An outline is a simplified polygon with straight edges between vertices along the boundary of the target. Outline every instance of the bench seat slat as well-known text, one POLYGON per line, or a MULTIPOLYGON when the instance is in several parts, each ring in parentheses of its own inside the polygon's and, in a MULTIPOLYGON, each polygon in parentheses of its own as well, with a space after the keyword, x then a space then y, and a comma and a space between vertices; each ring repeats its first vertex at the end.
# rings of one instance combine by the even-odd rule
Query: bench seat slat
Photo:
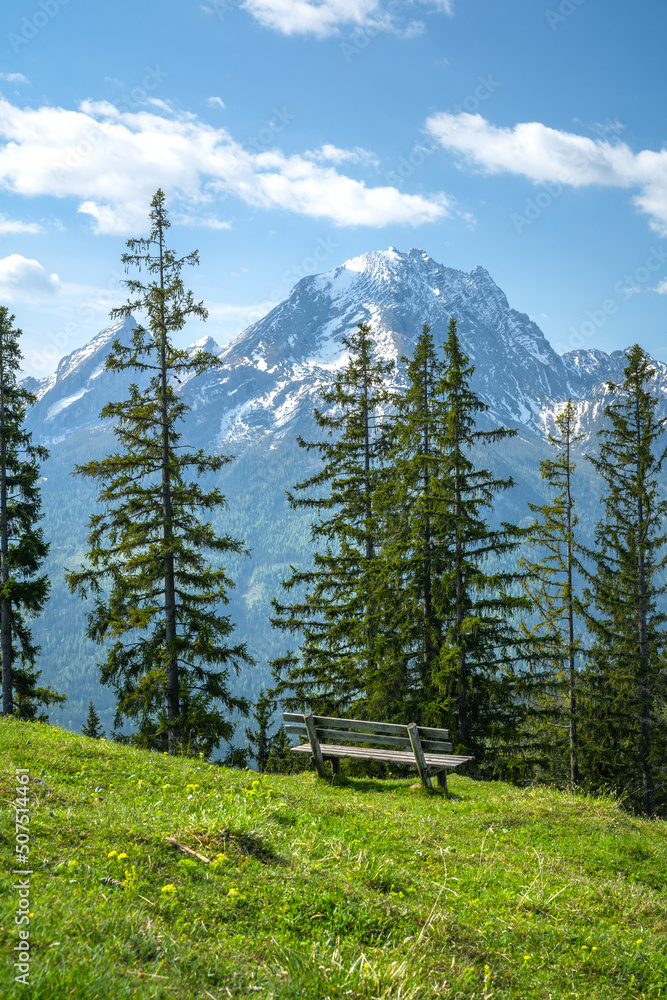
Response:
MULTIPOLYGON (((316 727, 317 737, 321 740, 342 739, 352 742, 367 742, 399 748, 404 748, 411 751, 412 747, 408 738, 404 739, 400 737, 387 736, 369 733, 361 733, 316 727)), ((441 751, 447 753, 451 753, 453 749, 452 743, 422 740, 421 743, 424 750, 441 751)), ((288 726, 285 731, 290 731, 288 726)))
POLYGON ((444 742, 425 739, 421 739, 421 744, 423 749, 428 751, 450 753, 453 751, 453 745, 449 742, 444 742))
MULTIPOLYGON (((319 741, 325 741, 338 739, 360 743, 372 742, 398 749, 410 749, 410 744, 407 738, 374 734, 368 732, 364 733, 321 728, 317 725, 316 730, 319 741)), ((284 727, 286 732, 304 736, 306 728, 288 725, 284 727)))
MULTIPOLYGON (((416 766, 415 758, 413 752, 403 752, 396 750, 385 750, 369 748, 340 746, 321 744, 322 757, 355 758, 401 763, 416 766)), ((472 757, 430 753, 424 753, 425 759, 428 766, 454 768, 460 764, 475 759, 472 757)), ((293 748, 291 752, 312 753, 309 743, 293 748)))
POLYGON ((448 741, 450 737, 450 732, 446 729, 441 729, 429 727, 418 726, 420 738, 423 745, 425 739, 441 740, 448 741))
MULTIPOLYGON (((329 728, 333 728, 345 730, 352 729, 402 736, 407 734, 407 724, 377 723, 364 720, 343 719, 328 717, 313 716, 316 726, 325 725, 329 728)), ((449 730, 430 727, 418 726, 420 739, 449 740, 450 736, 449 730)), ((303 714, 284 712, 283 718, 285 722, 303 724, 303 714)))
MULTIPOLYGON (((316 732, 319 740, 331 740, 341 739, 352 742, 368 742, 411 750, 411 745, 408 738, 380 735, 369 732, 360 733, 335 729, 325 729, 318 726, 316 732)), ((451 753, 453 749, 452 743, 430 740, 421 740, 423 749, 438 752, 451 753)), ((285 731, 290 734, 296 735, 304 739, 308 737, 305 726, 288 723, 285 727, 285 731)))
MULTIPOLYGON (((387 723, 378 723, 359 720, 331 718, 327 717, 313 716, 316 727, 323 726, 330 729, 355 730, 398 736, 407 738, 407 725, 387 723)), ((449 731, 444 729, 438 729, 427 727, 418 727, 421 740, 428 738, 447 741, 449 737, 449 731)), ((282 717, 286 723, 303 723, 303 714, 285 712, 282 717)))

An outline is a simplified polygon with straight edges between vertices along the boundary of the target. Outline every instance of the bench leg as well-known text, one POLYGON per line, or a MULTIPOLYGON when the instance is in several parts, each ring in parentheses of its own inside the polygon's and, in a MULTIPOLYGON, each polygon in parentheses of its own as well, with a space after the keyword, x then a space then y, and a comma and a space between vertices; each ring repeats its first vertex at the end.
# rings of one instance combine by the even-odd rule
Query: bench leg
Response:
POLYGON ((332 771, 333 775, 340 774, 341 770, 340 759, 338 758, 331 758, 332 771))
POLYGON ((447 794, 447 774, 446 769, 442 769, 441 771, 437 773, 437 779, 439 787, 444 790, 445 794, 447 794))
POLYGON ((408 734, 412 747, 419 775, 424 786, 427 790, 431 791, 433 787, 431 780, 429 768, 424 757, 423 751, 417 725, 411 722, 407 727, 408 734))
POLYGON ((308 712, 303 716, 306 729, 311 747, 312 753, 311 761, 314 763, 318 774, 321 778, 326 778, 327 776, 319 742, 317 735, 312 713, 308 712))

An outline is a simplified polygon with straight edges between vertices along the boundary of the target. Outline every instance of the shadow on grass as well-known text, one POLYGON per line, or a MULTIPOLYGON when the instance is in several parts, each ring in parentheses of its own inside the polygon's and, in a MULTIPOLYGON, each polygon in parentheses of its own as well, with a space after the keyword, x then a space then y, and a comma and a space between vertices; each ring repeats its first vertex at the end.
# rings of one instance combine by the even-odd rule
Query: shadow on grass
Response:
MULTIPOLYGON (((404 781, 398 781, 376 777, 353 777, 341 774, 337 774, 327 779, 326 784, 330 787, 339 787, 362 792, 392 793, 397 792, 405 792, 407 789, 404 781)), ((438 787, 429 792, 420 785, 408 787, 416 794, 420 794, 428 798, 435 798, 456 801, 463 801, 465 797, 450 791, 446 792, 438 787)))
POLYGON ((284 865, 288 863, 280 856, 261 838, 253 834, 225 828, 218 835, 221 840, 224 852, 233 848, 240 854, 253 857, 264 865, 284 865))
POLYGON ((243 831, 228 828, 224 828, 214 832, 210 831, 191 831, 190 836, 197 844, 200 849, 210 855, 217 851, 222 853, 240 855, 254 858, 264 865, 274 865, 283 866, 288 864, 272 847, 259 836, 243 831))

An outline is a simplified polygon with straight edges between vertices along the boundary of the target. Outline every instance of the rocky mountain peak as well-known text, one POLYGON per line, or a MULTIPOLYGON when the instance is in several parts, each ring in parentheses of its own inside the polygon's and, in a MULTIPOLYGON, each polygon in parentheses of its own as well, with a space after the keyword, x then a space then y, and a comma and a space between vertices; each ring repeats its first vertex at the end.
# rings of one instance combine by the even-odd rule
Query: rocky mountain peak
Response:
MULTIPOLYGON (((622 374, 623 357, 594 350, 557 355, 537 325, 525 314, 511 308, 504 293, 482 265, 467 272, 440 264, 418 247, 404 252, 393 247, 361 254, 324 273, 305 277, 296 284, 287 298, 221 350, 214 339, 206 335, 189 347, 190 354, 203 350, 218 354, 221 368, 185 381, 179 389, 195 412, 198 443, 223 448, 268 436, 274 443, 310 419, 321 387, 348 361, 343 339, 361 322, 369 323, 378 354, 393 361, 410 354, 425 321, 430 325, 437 345, 445 340, 451 317, 456 317, 461 341, 475 368, 473 386, 489 407, 488 421, 517 426, 529 434, 544 435, 546 414, 570 397, 580 400, 590 399, 596 387, 622 374)), ((30 415, 31 426, 43 440, 52 440, 97 424, 99 412, 106 401, 123 397, 130 376, 104 372, 104 362, 113 339, 129 339, 135 321, 129 319, 105 328, 87 345, 62 359, 54 376, 29 386, 40 398, 30 415)))

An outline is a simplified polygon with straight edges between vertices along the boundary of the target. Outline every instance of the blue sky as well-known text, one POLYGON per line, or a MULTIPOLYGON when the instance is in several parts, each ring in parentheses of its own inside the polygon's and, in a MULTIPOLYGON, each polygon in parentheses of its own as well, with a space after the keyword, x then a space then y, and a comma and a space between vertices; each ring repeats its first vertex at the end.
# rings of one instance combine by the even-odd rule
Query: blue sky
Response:
POLYGON ((211 310, 208 324, 183 331, 183 342, 208 333, 222 344, 286 296, 298 278, 372 249, 421 247, 440 263, 468 271, 478 263, 486 267, 516 308, 532 315, 559 352, 577 347, 617 349, 638 341, 655 356, 667 361, 667 159, 663 72, 667 9, 661 0, 641 0, 631 8, 614 0, 504 0, 156 0, 114 0, 113 5, 70 0, 12 0, 0 12, 0 302, 9 305, 24 333, 25 371, 38 375, 51 373, 59 357, 86 342, 108 323, 108 310, 123 300, 120 261, 127 237, 145 235, 150 197, 162 185, 172 217, 171 242, 183 254, 198 247, 202 264, 186 281, 211 310))

